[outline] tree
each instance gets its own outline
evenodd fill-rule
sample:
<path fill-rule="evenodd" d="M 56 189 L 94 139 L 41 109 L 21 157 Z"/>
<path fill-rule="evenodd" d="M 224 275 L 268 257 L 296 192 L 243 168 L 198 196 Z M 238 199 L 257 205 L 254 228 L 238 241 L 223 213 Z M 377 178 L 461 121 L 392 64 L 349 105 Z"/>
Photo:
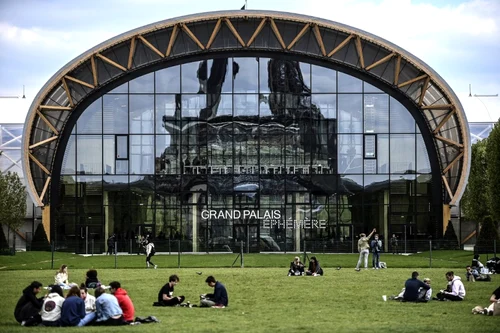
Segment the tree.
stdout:
<path fill-rule="evenodd" d="M 15 232 L 23 225 L 26 214 L 26 194 L 25 187 L 17 173 L 10 172 L 4 173 L 0 172 L 0 223 L 3 225 L 7 225 L 10 229 L 14 230 L 14 241 L 15 239 Z M 15 240 L 14 242 L 14 249 L 15 247 Z"/>
<path fill-rule="evenodd" d="M 500 218 L 500 121 L 495 124 L 488 138 L 486 149 L 487 168 L 488 188 L 488 201 L 487 201 L 492 218 L 496 226 Z"/>
<path fill-rule="evenodd" d="M 461 201 L 461 207 L 464 217 L 479 224 L 489 213 L 488 197 L 489 193 L 487 189 L 488 185 L 487 170 L 487 141 L 490 139 L 485 139 L 472 145 L 471 166 L 468 182 L 464 195 Z"/>
<path fill-rule="evenodd" d="M 491 217 L 487 215 L 481 224 L 481 228 L 479 234 L 476 244 L 476 253 L 492 253 L 494 250 L 494 240 L 496 240 L 498 245 L 499 238 L 498 231 Z"/>

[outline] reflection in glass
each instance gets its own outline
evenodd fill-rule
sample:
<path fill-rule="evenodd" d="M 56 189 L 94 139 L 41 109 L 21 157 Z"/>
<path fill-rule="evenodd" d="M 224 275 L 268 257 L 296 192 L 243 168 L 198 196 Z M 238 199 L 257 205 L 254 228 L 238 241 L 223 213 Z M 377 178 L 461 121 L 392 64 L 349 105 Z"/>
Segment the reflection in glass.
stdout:
<path fill-rule="evenodd" d="M 329 251 L 352 252 L 352 236 L 369 225 L 389 234 L 394 226 L 418 220 L 417 216 L 433 214 L 430 176 L 416 173 L 430 173 L 431 169 L 422 134 L 415 135 L 415 123 L 410 113 L 395 99 L 355 77 L 316 65 L 278 58 L 226 58 L 199 61 L 159 70 L 140 77 L 98 100 L 84 111 L 66 149 L 62 171 L 68 196 L 61 194 L 61 203 L 74 215 L 62 217 L 60 221 L 79 221 L 75 216 L 89 217 L 107 232 L 113 231 L 122 235 L 127 243 L 140 229 L 155 232 L 155 244 L 163 251 L 168 251 L 168 241 L 179 240 L 183 251 L 238 251 L 235 240 L 255 236 L 252 249 L 275 251 L 291 250 L 301 251 L 302 241 L 306 240 Z M 202 218 L 201 213 L 205 209 L 232 210 L 279 211 L 283 218 L 297 220 L 308 218 L 327 221 L 327 227 L 320 230 L 264 228 L 256 218 Z M 78 175 L 79 190 L 73 185 Z M 253 226 L 251 231 L 246 229 L 247 223 Z"/>

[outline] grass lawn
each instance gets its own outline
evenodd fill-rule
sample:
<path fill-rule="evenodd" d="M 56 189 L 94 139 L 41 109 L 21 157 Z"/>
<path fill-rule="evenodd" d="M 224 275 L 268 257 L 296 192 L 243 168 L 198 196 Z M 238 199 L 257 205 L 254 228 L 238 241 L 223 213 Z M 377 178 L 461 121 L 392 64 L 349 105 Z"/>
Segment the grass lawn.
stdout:
<path fill-rule="evenodd" d="M 244 332 L 286 332 L 302 330 L 308 332 L 358 332 L 372 330 L 390 332 L 497 332 L 500 322 L 500 317 L 489 317 L 471 314 L 471 309 L 477 305 L 486 306 L 492 291 L 500 285 L 500 276 L 492 275 L 493 282 L 464 282 L 467 290 L 466 300 L 462 302 L 442 302 L 432 301 L 426 304 L 413 304 L 394 301 L 383 302 L 382 295 L 397 294 L 415 267 L 428 267 L 428 257 L 416 255 L 408 257 L 387 255 L 382 260 L 388 262 L 389 269 L 353 271 L 356 257 L 352 255 L 316 255 L 325 268 L 325 277 L 286 277 L 287 267 L 292 255 L 245 255 L 245 268 L 229 268 L 236 255 L 199 256 L 183 256 L 182 262 L 186 266 L 205 268 L 177 268 L 177 257 L 160 255 L 153 258 L 160 266 L 158 270 L 144 268 L 144 256 L 119 256 L 119 267 L 132 267 L 114 269 L 114 259 L 100 256 L 88 258 L 74 255 L 57 253 L 56 267 L 65 262 L 70 267 L 69 274 L 71 282 L 82 282 L 86 270 L 91 267 L 98 268 L 100 280 L 106 284 L 117 279 L 129 293 L 135 305 L 137 316 L 155 315 L 162 323 L 136 326 L 120 327 L 121 332 Z M 51 332 L 59 329 L 42 327 L 24 328 L 14 321 L 13 311 L 22 289 L 35 279 L 46 285 L 53 282 L 54 270 L 50 270 L 50 252 L 47 264 L 47 253 L 30 252 L 0 258 L 0 267 L 6 267 L 0 271 L 0 312 L 5 314 L 0 317 L 0 332 L 24 332 L 28 330 L 39 332 Z M 181 281 L 176 287 L 175 295 L 183 295 L 193 303 L 198 303 L 199 294 L 212 291 L 203 281 L 209 275 L 213 275 L 227 286 L 230 306 L 225 309 L 187 308 L 160 308 L 151 306 L 161 286 L 168 281 L 168 275 L 179 274 Z M 462 257 L 459 252 L 434 252 L 433 268 L 418 268 L 422 278 L 431 277 L 434 293 L 446 286 L 444 273 L 451 268 L 463 278 L 465 264 L 469 263 L 471 254 L 467 253 Z M 83 332 L 117 332 L 115 327 L 86 327 L 74 329 Z M 338 265 L 344 266 L 341 270 L 334 269 Z M 409 268 L 392 268 L 404 265 Z"/>

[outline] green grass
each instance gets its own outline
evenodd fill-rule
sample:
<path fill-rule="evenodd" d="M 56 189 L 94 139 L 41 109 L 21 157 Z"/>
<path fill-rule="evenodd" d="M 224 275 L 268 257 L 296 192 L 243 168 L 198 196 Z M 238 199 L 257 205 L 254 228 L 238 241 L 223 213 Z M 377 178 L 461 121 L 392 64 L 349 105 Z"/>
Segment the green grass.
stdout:
<path fill-rule="evenodd" d="M 0 256 L 0 270 L 17 270 L 52 269 L 52 254 L 48 252 L 19 252 L 14 256 Z M 73 268 L 115 268 L 115 256 L 105 256 L 101 255 L 85 257 L 65 252 L 54 252 L 54 269 L 64 263 Z M 238 254 L 216 254 L 204 255 L 180 254 L 180 268 L 215 267 L 231 267 Z M 464 251 L 433 251 L 432 256 L 432 268 L 444 268 L 461 269 L 470 264 L 472 257 L 472 252 Z M 287 267 L 295 255 L 303 256 L 303 254 L 292 254 L 244 254 L 244 266 L 248 268 L 265 267 Z M 389 268 L 411 268 L 430 267 L 430 252 L 424 252 L 408 256 L 387 254 L 381 254 L 381 261 L 387 262 Z M 313 254 L 308 253 L 308 257 L 315 255 L 323 267 L 354 267 L 358 259 L 358 254 L 323 254 L 319 253 Z M 145 268 L 145 255 L 117 255 L 116 260 L 116 268 Z M 164 255 L 159 254 L 153 257 L 153 261 L 160 267 L 178 267 L 178 254 Z M 481 261 L 486 262 L 486 255 L 481 255 Z M 234 266 L 240 267 L 239 257 Z"/>
<path fill-rule="evenodd" d="M 236 255 L 182 256 L 182 264 L 205 268 L 177 268 L 177 256 L 157 256 L 153 258 L 161 267 L 156 270 L 144 268 L 144 256 L 119 256 L 119 266 L 138 268 L 114 269 L 114 258 L 101 256 L 87 258 L 69 254 L 56 253 L 56 266 L 66 262 L 70 267 L 70 281 L 81 282 L 88 267 L 99 267 L 99 277 L 105 284 L 117 279 L 129 293 L 135 305 L 137 316 L 155 315 L 162 323 L 119 328 L 123 332 L 243 332 L 288 332 L 292 331 L 321 332 L 359 332 L 371 330 L 390 332 L 496 332 L 500 318 L 471 315 L 471 309 L 477 305 L 486 306 L 492 292 L 500 283 L 500 277 L 494 274 L 490 283 L 465 283 L 467 294 L 464 302 L 442 302 L 432 301 L 426 304 L 414 304 L 391 301 L 383 302 L 381 296 L 397 294 L 415 267 L 428 267 L 428 257 L 424 254 L 407 257 L 387 255 L 381 260 L 388 262 L 390 268 L 386 270 L 364 270 L 356 273 L 353 268 L 358 256 L 351 255 L 316 255 L 325 268 L 325 277 L 286 277 L 286 271 L 291 255 L 245 255 L 245 268 L 227 268 L 235 260 Z M 1 257 L 0 264 L 8 267 L 0 271 L 0 312 L 4 314 L 0 319 L 0 332 L 24 332 L 29 329 L 19 326 L 13 317 L 13 310 L 23 288 L 35 279 L 46 285 L 53 282 L 54 270 L 50 270 L 50 253 L 32 253 L 19 253 L 14 257 Z M 181 281 L 176 288 L 176 295 L 183 295 L 193 303 L 198 302 L 199 294 L 212 291 L 203 281 L 210 273 L 225 284 L 228 290 L 230 305 L 225 309 L 175 308 L 159 308 L 150 306 L 156 299 L 158 291 L 167 280 L 169 275 L 174 273 L 180 275 Z M 431 277 L 434 293 L 446 286 L 444 273 L 451 268 L 463 277 L 463 267 L 470 262 L 471 253 L 450 252 L 433 252 L 433 268 L 418 268 L 422 278 Z M 116 332 L 116 328 L 96 327 L 77 328 L 78 332 Z M 38 327 L 35 332 L 52 332 L 58 329 Z M 407 264 L 409 268 L 392 268 Z M 341 270 L 334 269 L 338 265 L 344 266 Z M 197 275 L 196 271 L 202 271 L 203 275 Z"/>

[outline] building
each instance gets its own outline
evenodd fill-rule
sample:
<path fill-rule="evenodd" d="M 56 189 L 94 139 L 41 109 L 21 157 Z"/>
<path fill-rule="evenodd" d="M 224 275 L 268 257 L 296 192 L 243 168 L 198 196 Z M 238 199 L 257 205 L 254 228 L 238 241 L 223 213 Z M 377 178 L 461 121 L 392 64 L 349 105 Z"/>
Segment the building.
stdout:
<path fill-rule="evenodd" d="M 459 200 L 464 190 L 470 165 L 470 134 L 462 105 L 447 83 L 426 64 L 398 46 L 366 32 L 338 23 L 302 15 L 267 11 L 227 11 L 198 14 L 162 21 L 122 34 L 89 50 L 59 70 L 38 93 L 26 119 L 23 138 L 23 163 L 30 195 L 42 209 L 44 227 L 57 247 L 79 252 L 104 251 L 107 236 L 116 233 L 122 250 L 135 251 L 137 235 L 153 234 L 162 251 L 173 240 L 180 240 L 183 252 L 235 250 L 243 240 L 247 251 L 304 251 L 304 241 L 328 251 L 352 251 L 356 235 L 376 227 L 387 243 L 393 233 L 413 240 L 440 239 L 451 217 L 450 210 Z"/>

